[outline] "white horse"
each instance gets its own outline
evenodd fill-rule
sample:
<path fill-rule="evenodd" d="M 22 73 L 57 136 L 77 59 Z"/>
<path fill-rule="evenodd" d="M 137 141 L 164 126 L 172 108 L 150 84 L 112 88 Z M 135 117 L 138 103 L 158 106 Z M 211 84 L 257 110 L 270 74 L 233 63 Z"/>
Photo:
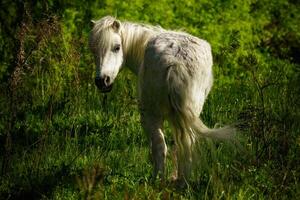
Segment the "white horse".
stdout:
<path fill-rule="evenodd" d="M 233 128 L 227 127 L 216 129 L 208 129 L 199 118 L 201 112 L 206 98 L 212 86 L 213 80 L 212 67 L 213 63 L 212 58 L 211 48 L 208 42 L 193 36 L 186 33 L 166 30 L 158 27 L 128 22 L 121 22 L 115 18 L 110 16 L 106 16 L 97 21 L 92 21 L 94 25 L 90 37 L 90 48 L 95 56 L 96 64 L 96 74 L 95 83 L 101 92 L 109 92 L 112 88 L 113 83 L 121 67 L 126 65 L 134 74 L 138 75 L 139 81 L 139 93 L 141 120 L 142 126 L 149 137 L 153 160 L 154 168 L 154 178 L 158 175 L 163 179 L 165 175 L 165 168 L 167 149 L 162 128 L 164 119 L 169 121 L 173 128 L 175 142 L 177 149 L 177 175 L 176 177 L 179 182 L 185 181 L 190 175 L 192 160 L 193 146 L 199 137 L 206 137 L 224 139 L 232 138 L 234 132 Z"/>

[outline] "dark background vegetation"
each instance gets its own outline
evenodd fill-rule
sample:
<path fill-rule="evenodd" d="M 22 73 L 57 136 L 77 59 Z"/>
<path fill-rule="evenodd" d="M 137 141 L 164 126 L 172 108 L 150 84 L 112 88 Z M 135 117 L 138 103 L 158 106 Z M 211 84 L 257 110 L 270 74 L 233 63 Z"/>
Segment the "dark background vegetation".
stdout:
<path fill-rule="evenodd" d="M 55 0 L 33 1 L 1 0 L 0 5 L 0 188 L 0 199 L 160 199 L 295 199 L 300 196 L 299 182 L 300 172 L 300 111 L 299 107 L 300 87 L 300 2 L 295 0 L 225 0 L 151 0 L 125 0 L 61 1 Z M 147 140 L 140 127 L 137 104 L 136 79 L 129 71 L 125 70 L 120 74 L 112 93 L 105 95 L 99 93 L 93 83 L 95 66 L 87 45 L 91 19 L 98 19 L 106 15 L 116 16 L 122 20 L 128 20 L 160 25 L 165 28 L 182 30 L 207 40 L 212 46 L 214 58 L 214 74 L 215 80 L 213 89 L 206 102 L 202 117 L 206 124 L 210 126 L 229 124 L 236 124 L 239 129 L 239 137 L 243 150 L 219 142 L 203 141 L 200 151 L 201 155 L 189 187 L 181 192 L 168 185 L 161 187 L 157 183 L 150 183 L 151 166 L 148 156 Z M 173 156 L 170 150 L 168 158 L 169 177 L 173 168 Z M 171 134 L 166 123 L 167 141 L 171 150 L 173 143 Z"/>

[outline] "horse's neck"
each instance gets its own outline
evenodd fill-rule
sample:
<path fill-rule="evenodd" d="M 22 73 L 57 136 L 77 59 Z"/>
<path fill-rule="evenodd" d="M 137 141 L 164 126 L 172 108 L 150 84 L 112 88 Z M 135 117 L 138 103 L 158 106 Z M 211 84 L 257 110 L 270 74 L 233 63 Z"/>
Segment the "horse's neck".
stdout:
<path fill-rule="evenodd" d="M 128 68 L 136 74 L 137 74 L 142 63 L 144 58 L 144 54 L 147 43 L 153 36 L 159 32 L 158 30 L 153 29 L 136 24 L 129 23 L 125 22 L 123 25 L 123 31 L 122 35 L 124 56 L 125 60 L 125 66 L 130 67 Z"/>

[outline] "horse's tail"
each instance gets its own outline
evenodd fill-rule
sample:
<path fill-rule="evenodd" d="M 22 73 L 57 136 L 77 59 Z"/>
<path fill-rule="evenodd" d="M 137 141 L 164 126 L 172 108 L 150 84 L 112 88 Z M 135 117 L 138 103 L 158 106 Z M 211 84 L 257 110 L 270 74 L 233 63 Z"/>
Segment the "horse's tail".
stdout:
<path fill-rule="evenodd" d="M 233 139 L 235 134 L 235 128 L 228 126 L 221 128 L 215 128 L 211 129 L 206 126 L 197 115 L 193 109 L 189 100 L 193 87 L 191 82 L 191 75 L 184 69 L 180 65 L 170 67 L 168 71 L 167 78 L 168 96 L 171 109 L 171 112 L 169 117 L 173 125 L 176 132 L 176 142 L 182 145 L 182 139 L 187 137 L 188 135 L 192 143 L 200 137 L 206 137 L 214 139 L 218 139 L 227 140 Z"/>

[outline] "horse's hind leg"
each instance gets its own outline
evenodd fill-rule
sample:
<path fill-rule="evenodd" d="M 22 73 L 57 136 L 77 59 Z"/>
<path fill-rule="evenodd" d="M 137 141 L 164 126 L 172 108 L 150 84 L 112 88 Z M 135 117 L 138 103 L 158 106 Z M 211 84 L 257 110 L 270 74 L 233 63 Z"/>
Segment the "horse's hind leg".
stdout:
<path fill-rule="evenodd" d="M 165 178 L 165 166 L 166 160 L 167 148 L 162 130 L 163 123 L 163 119 L 161 117 L 150 114 L 146 112 L 142 112 L 141 117 L 142 127 L 143 125 L 144 130 L 148 135 L 150 143 L 150 145 L 152 153 L 152 160 L 154 165 L 153 178 L 156 178 L 158 174 L 163 181 Z"/>

